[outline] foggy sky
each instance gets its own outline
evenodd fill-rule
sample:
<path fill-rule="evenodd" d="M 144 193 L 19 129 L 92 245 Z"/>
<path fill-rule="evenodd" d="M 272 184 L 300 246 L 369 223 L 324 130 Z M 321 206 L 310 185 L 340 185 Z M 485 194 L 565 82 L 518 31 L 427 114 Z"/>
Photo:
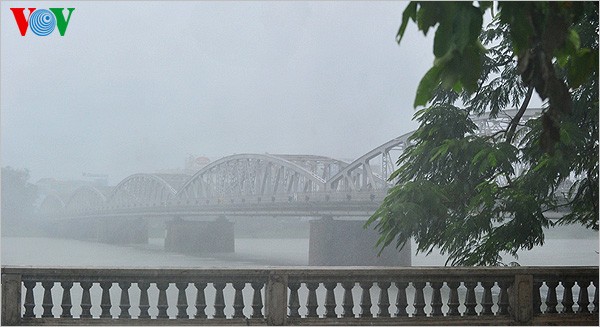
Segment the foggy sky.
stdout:
<path fill-rule="evenodd" d="M 109 174 L 112 185 L 130 174 L 182 167 L 187 154 L 215 159 L 236 153 L 313 154 L 343 159 L 354 159 L 383 143 L 415 128 L 413 102 L 417 83 L 433 62 L 431 34 L 427 39 L 411 24 L 401 46 L 394 41 L 406 2 L 140 2 L 47 2 L 3 1 L 1 5 L 1 165 L 30 169 L 33 183 L 40 178 L 81 179 L 82 172 Z M 29 30 L 24 38 L 20 34 L 9 7 L 76 7 L 65 36 L 61 37 L 56 29 L 51 36 L 38 37 Z"/>

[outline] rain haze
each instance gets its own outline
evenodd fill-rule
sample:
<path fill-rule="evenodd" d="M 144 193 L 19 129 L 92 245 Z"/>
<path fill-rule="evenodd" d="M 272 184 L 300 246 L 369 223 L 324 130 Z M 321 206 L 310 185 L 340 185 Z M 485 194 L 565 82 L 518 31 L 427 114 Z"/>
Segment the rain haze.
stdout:
<path fill-rule="evenodd" d="M 352 160 L 385 142 L 414 129 L 412 102 L 418 82 L 432 63 L 431 42 L 412 26 L 401 47 L 394 41 L 405 2 L 141 2 L 68 2 L 75 9 L 65 36 L 55 33 L 47 37 L 22 37 L 8 8 L 24 2 L 2 1 L 2 123 L 2 165 L 29 169 L 33 182 L 45 177 L 80 179 L 83 172 L 109 175 L 109 183 L 114 185 L 130 174 L 182 167 L 187 156 L 204 156 L 213 160 L 236 153 L 305 154 L 321 155 L 339 159 Z M 65 7 L 61 2 L 26 2 L 29 7 Z"/>

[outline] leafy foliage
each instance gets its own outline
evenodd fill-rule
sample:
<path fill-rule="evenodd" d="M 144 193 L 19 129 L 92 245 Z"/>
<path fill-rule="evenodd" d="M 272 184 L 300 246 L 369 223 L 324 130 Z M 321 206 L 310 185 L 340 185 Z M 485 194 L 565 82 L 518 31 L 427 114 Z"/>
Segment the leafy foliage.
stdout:
<path fill-rule="evenodd" d="M 442 45 L 433 53 L 465 59 L 460 50 L 462 45 L 471 44 L 487 50 L 481 52 L 478 63 L 471 67 L 478 74 L 460 72 L 448 61 L 436 61 L 432 70 L 435 78 L 426 75 L 419 86 L 416 104 L 431 103 L 429 107 L 416 111 L 415 118 L 421 125 L 410 138 L 411 143 L 398 159 L 398 168 L 389 179 L 396 182 L 381 206 L 366 223 L 375 226 L 381 236 L 377 244 L 382 248 L 392 244 L 401 249 L 412 237 L 416 240 L 418 252 L 429 253 L 437 247 L 449 257 L 447 265 L 496 265 L 502 261 L 501 254 L 506 253 L 516 256 L 519 250 L 527 250 L 544 243 L 544 229 L 556 224 L 578 223 L 598 231 L 598 66 L 580 62 L 585 57 L 598 51 L 598 4 L 573 5 L 579 12 L 567 15 L 563 4 L 524 4 L 523 12 L 516 13 L 513 4 L 499 3 L 500 12 L 495 20 L 473 41 L 470 28 L 459 33 L 453 24 L 475 22 L 474 18 L 445 17 L 436 5 L 444 6 L 473 16 L 481 14 L 492 5 L 485 3 L 476 8 L 470 3 L 429 4 L 413 2 L 407 7 L 399 33 L 400 39 L 409 19 L 417 21 L 418 27 L 426 33 L 429 28 L 439 23 L 437 35 L 443 27 L 464 36 L 452 39 L 451 45 Z M 534 58 L 534 74 L 527 79 L 523 77 L 523 59 L 518 55 L 531 50 L 531 40 L 543 35 L 548 23 L 563 18 L 566 32 L 561 41 L 539 41 L 534 45 L 544 47 L 541 51 L 554 54 L 555 59 L 551 66 L 554 77 L 547 78 L 548 71 L 537 66 L 545 63 Z M 553 83 L 554 78 L 567 88 L 571 109 L 556 116 L 552 108 L 559 101 L 549 96 L 548 105 L 541 117 L 523 121 L 532 93 Z M 473 119 L 478 116 L 499 117 L 509 108 L 517 108 L 516 113 L 505 127 L 492 134 L 480 131 Z M 571 211 L 556 223 L 543 216 L 546 211 L 557 210 L 567 206 Z M 548 118 L 559 121 L 558 137 L 548 140 Z M 525 36 L 514 32 L 527 28 L 539 29 L 526 32 Z M 565 186 L 567 179 L 577 180 L 574 184 Z M 533 17 L 537 20 L 532 24 L 525 22 Z M 580 73 L 574 73 L 571 69 L 580 69 Z"/>
<path fill-rule="evenodd" d="M 484 49 L 479 42 L 478 37 L 482 27 L 483 20 L 482 16 L 485 9 L 489 7 L 491 2 L 479 8 L 473 6 L 467 2 L 411 2 L 404 12 L 401 26 L 397 36 L 398 43 L 400 42 L 410 19 L 416 22 L 419 29 L 426 35 L 430 28 L 438 24 L 434 39 L 434 54 L 436 58 L 433 66 L 426 74 L 420 82 L 415 100 L 415 106 L 426 105 L 428 101 L 433 95 L 433 91 L 441 80 L 443 88 L 451 88 L 458 91 L 464 88 L 470 91 L 475 91 L 481 68 L 480 63 Z"/>
<path fill-rule="evenodd" d="M 498 19 L 508 27 L 508 36 L 503 38 L 513 44 L 506 54 L 517 57 L 517 70 L 525 87 L 533 87 L 542 99 L 548 99 L 548 110 L 543 114 L 544 126 L 540 145 L 547 151 L 552 151 L 560 136 L 560 126 L 563 116 L 572 113 L 572 101 L 569 90 L 581 86 L 589 77 L 591 72 L 598 70 L 598 50 L 581 46 L 580 36 L 576 28 L 577 24 L 585 20 L 586 12 L 597 11 L 598 2 L 508 2 L 498 2 Z M 435 58 L 433 66 L 422 79 L 417 89 L 414 106 L 426 106 L 434 97 L 435 91 L 439 84 L 446 89 L 451 89 L 457 92 L 465 91 L 470 94 L 481 89 L 481 76 L 487 76 L 483 63 L 487 54 L 495 54 L 483 47 L 479 38 L 482 26 L 484 12 L 494 7 L 492 2 L 439 2 L 417 1 L 410 3 L 404 11 L 400 28 L 397 35 L 398 43 L 402 40 L 409 20 L 416 22 L 418 28 L 426 35 L 431 27 L 437 26 L 434 39 L 433 51 Z M 567 79 L 561 79 L 554 68 L 555 61 L 568 70 Z"/>

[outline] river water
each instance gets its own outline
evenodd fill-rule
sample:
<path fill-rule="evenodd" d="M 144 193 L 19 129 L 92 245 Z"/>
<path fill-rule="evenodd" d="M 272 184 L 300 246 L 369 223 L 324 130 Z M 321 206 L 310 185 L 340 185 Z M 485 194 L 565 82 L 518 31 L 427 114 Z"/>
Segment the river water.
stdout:
<path fill-rule="evenodd" d="M 205 268 L 216 267 L 303 266 L 308 264 L 309 239 L 305 238 L 292 239 L 262 238 L 239 238 L 235 240 L 235 253 L 194 255 L 164 252 L 162 238 L 150 238 L 149 244 L 121 246 L 73 240 L 38 237 L 1 237 L 1 264 L 23 266 L 114 267 L 197 267 Z M 562 227 L 549 232 L 544 246 L 535 248 L 530 251 L 521 251 L 518 259 L 508 256 L 503 257 L 505 263 L 515 261 L 524 266 L 597 266 L 599 262 L 598 249 L 598 233 L 580 228 L 572 227 Z M 427 256 L 413 253 L 412 266 L 443 266 L 446 258 L 435 251 Z M 413 241 L 412 249 L 417 248 Z"/>

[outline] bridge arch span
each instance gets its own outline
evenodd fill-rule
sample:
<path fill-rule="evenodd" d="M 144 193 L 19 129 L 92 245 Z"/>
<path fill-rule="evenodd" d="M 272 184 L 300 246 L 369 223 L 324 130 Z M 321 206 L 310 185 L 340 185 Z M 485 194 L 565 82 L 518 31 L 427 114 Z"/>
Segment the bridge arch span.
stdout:
<path fill-rule="evenodd" d="M 122 180 L 115 188 L 107 200 L 106 204 L 110 207 L 139 206 L 157 206 L 164 205 L 167 201 L 175 196 L 177 192 L 175 187 L 159 174 L 155 174 L 137 173 L 129 176 Z"/>
<path fill-rule="evenodd" d="M 391 140 L 373 149 L 351 163 L 327 181 L 326 189 L 332 191 L 348 191 L 371 190 L 384 190 L 388 188 L 387 178 L 394 170 L 394 160 L 391 153 L 393 151 L 403 151 L 408 144 L 408 138 L 415 132 L 412 131 Z M 374 171 L 371 161 L 375 158 L 379 158 L 381 166 L 379 171 Z"/>
<path fill-rule="evenodd" d="M 243 195 L 260 197 L 278 194 L 290 194 L 302 192 L 317 192 L 325 190 L 325 179 L 297 164 L 278 156 L 266 154 L 237 154 L 222 158 L 213 162 L 200 170 L 186 182 L 178 192 L 179 199 L 204 199 Z"/>
<path fill-rule="evenodd" d="M 78 211 L 95 209 L 100 207 L 106 203 L 106 197 L 101 191 L 94 187 L 90 186 L 82 186 L 74 191 L 65 205 L 65 209 L 71 211 Z"/>
<path fill-rule="evenodd" d="M 330 191 L 348 191 L 369 190 L 373 189 L 378 190 L 387 189 L 390 185 L 387 179 L 395 169 L 395 165 L 398 155 L 392 156 L 390 151 L 398 151 L 400 154 L 408 145 L 408 140 L 415 131 L 411 131 L 387 142 L 370 151 L 351 163 L 327 181 L 326 189 Z M 506 127 L 513 117 L 517 114 L 518 110 L 514 109 L 501 111 L 496 118 L 490 118 L 485 115 L 479 116 L 472 116 L 471 118 L 478 127 L 478 134 L 490 135 Z M 521 118 L 527 120 L 537 116 L 543 111 L 538 108 L 529 108 Z M 370 161 L 376 158 L 380 158 L 380 165 L 376 171 Z"/>
<path fill-rule="evenodd" d="M 58 213 L 63 211 L 65 207 L 65 203 L 58 195 L 54 194 L 48 194 L 44 199 L 38 208 L 38 212 L 41 214 L 50 216 Z"/>
<path fill-rule="evenodd" d="M 274 154 L 272 155 L 293 163 L 294 163 L 319 176 L 326 181 L 348 165 L 347 162 L 337 159 L 318 155 L 296 154 L 292 155 L 288 154 Z"/>

